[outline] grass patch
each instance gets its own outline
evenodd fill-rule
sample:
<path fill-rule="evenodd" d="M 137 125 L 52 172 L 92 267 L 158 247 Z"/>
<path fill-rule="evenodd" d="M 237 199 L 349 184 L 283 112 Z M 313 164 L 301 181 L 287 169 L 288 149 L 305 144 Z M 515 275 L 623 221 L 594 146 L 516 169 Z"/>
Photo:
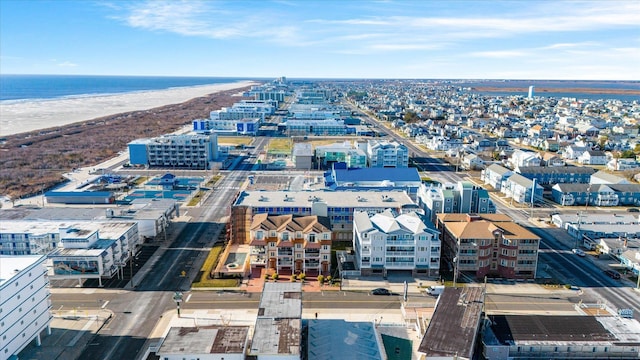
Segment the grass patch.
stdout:
<path fill-rule="evenodd" d="M 211 250 L 207 258 L 203 264 L 196 279 L 192 284 L 192 287 L 197 288 L 234 287 L 238 287 L 238 279 L 212 279 L 210 276 L 211 271 L 215 268 L 223 251 L 224 245 L 220 244 L 216 244 Z"/>
<path fill-rule="evenodd" d="M 222 175 L 218 174 L 213 176 L 212 177 L 206 184 L 208 186 L 212 186 L 216 184 L 222 177 Z"/>
<path fill-rule="evenodd" d="M 194 206 L 198 204 L 204 196 L 205 192 L 201 190 L 199 190 L 192 198 L 188 203 L 187 206 Z"/>
<path fill-rule="evenodd" d="M 273 138 L 275 139 L 271 139 L 267 148 L 269 153 L 290 153 L 292 149 L 292 143 L 290 139 L 288 138 Z"/>
<path fill-rule="evenodd" d="M 218 144 L 227 145 L 250 145 L 252 141 L 252 138 L 246 137 L 218 137 Z"/>
<path fill-rule="evenodd" d="M 134 183 L 137 186 L 139 186 L 145 183 L 148 179 L 149 178 L 145 176 L 141 176 L 135 180 Z"/>

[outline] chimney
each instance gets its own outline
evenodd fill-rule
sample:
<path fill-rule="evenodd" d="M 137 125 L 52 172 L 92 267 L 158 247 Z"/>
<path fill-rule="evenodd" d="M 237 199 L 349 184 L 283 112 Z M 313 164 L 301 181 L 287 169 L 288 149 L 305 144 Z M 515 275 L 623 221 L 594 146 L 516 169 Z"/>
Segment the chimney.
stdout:
<path fill-rule="evenodd" d="M 481 216 L 475 213 L 471 213 L 473 214 L 466 214 L 466 220 L 467 222 L 471 222 L 481 220 Z"/>

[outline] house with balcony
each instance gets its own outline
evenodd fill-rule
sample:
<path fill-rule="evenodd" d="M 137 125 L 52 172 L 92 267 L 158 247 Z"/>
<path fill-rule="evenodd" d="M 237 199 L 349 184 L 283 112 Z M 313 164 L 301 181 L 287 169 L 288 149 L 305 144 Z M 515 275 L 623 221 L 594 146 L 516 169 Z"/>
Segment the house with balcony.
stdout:
<path fill-rule="evenodd" d="M 513 279 L 534 279 L 536 275 L 540 238 L 523 227 L 517 224 L 508 216 L 504 214 L 438 214 L 436 228 L 441 232 L 442 250 L 442 256 L 441 261 L 447 262 L 453 270 L 458 272 L 458 278 L 464 273 L 472 275 L 477 279 L 482 279 L 486 276 Z"/>
<path fill-rule="evenodd" d="M 543 187 L 536 183 L 536 181 L 527 178 L 519 174 L 514 174 L 502 182 L 501 188 L 501 192 L 518 203 L 529 203 L 542 201 L 543 196 Z"/>
<path fill-rule="evenodd" d="M 552 187 L 552 196 L 555 202 L 564 206 L 588 205 L 591 206 L 601 206 L 606 207 L 623 205 L 630 206 L 636 206 L 640 205 L 640 185 L 636 184 L 557 184 Z"/>
<path fill-rule="evenodd" d="M 607 158 L 606 154 L 602 151 L 592 150 L 587 150 L 580 155 L 577 159 L 577 163 L 585 165 L 603 165 L 607 164 Z"/>
<path fill-rule="evenodd" d="M 266 213 L 254 215 L 250 230 L 250 261 L 251 271 L 254 276 L 260 276 L 263 270 L 271 269 L 280 274 L 286 275 L 304 273 L 310 276 L 329 275 L 331 267 L 331 253 L 332 235 L 328 218 L 320 216 L 270 215 Z"/>
<path fill-rule="evenodd" d="M 493 164 L 484 169 L 481 173 L 481 179 L 483 179 L 484 184 L 492 186 L 496 190 L 501 190 L 502 182 L 512 175 L 514 175 L 512 171 L 504 167 L 497 164 Z"/>
<path fill-rule="evenodd" d="M 376 274 L 385 275 L 390 272 L 399 271 L 411 271 L 414 277 L 420 274 L 430 276 L 438 276 L 440 265 L 440 248 L 439 233 L 428 220 L 418 213 L 414 212 L 409 212 L 398 214 L 390 210 L 386 210 L 380 213 L 372 214 L 365 211 L 354 211 L 353 242 L 357 269 L 361 275 L 369 275 Z"/>

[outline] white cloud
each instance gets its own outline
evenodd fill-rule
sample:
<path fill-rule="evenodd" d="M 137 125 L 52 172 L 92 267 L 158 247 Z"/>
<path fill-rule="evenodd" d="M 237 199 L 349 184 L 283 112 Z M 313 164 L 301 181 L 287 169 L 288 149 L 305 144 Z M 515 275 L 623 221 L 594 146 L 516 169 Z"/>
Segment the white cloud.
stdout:
<path fill-rule="evenodd" d="M 526 51 L 518 50 L 502 50 L 498 51 L 489 51 L 473 52 L 468 55 L 475 57 L 494 58 L 507 58 L 524 57 L 530 55 L 530 53 Z"/>
<path fill-rule="evenodd" d="M 70 61 L 65 61 L 63 62 L 57 63 L 56 65 L 60 67 L 76 67 L 79 66 L 75 63 L 69 62 Z"/>

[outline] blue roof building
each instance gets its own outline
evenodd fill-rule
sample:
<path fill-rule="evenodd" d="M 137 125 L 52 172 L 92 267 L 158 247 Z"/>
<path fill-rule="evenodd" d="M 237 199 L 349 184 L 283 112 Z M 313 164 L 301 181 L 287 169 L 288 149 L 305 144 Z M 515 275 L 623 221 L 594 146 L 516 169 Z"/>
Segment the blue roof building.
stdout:
<path fill-rule="evenodd" d="M 330 189 L 335 190 L 365 190 L 369 189 L 384 190 L 405 190 L 414 201 L 421 182 L 421 178 L 416 168 L 354 168 L 348 169 L 345 163 L 335 163 L 332 169 L 325 173 L 325 186 Z"/>

